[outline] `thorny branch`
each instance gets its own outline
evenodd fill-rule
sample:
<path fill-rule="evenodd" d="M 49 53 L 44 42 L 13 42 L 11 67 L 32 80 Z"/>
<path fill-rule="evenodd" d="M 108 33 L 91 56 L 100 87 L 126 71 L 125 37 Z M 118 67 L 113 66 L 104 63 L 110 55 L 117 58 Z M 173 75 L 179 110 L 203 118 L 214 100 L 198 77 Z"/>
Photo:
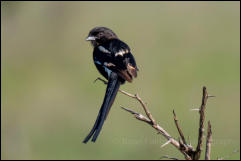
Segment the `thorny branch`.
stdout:
<path fill-rule="evenodd" d="M 210 121 L 208 121 L 208 128 L 207 132 L 206 145 L 205 160 L 210 160 L 211 147 L 212 139 L 212 133 Z"/>
<path fill-rule="evenodd" d="M 186 144 L 186 141 L 183 133 L 179 125 L 178 120 L 176 116 L 176 114 L 174 110 L 173 109 L 174 121 L 180 136 L 184 144 Z"/>
<path fill-rule="evenodd" d="M 196 149 L 195 149 L 190 145 L 192 144 L 187 144 L 183 133 L 178 122 L 175 111 L 173 109 L 174 121 L 178 131 L 181 138 L 181 139 L 177 140 L 170 135 L 167 131 L 158 124 L 156 122 L 154 118 L 144 102 L 139 96 L 138 94 L 133 95 L 129 93 L 122 90 L 118 91 L 122 93 L 125 95 L 137 100 L 141 105 L 146 115 L 146 116 L 143 115 L 125 107 L 120 106 L 122 107 L 121 108 L 130 113 L 134 115 L 136 119 L 144 122 L 148 124 L 154 128 L 160 134 L 167 139 L 167 142 L 160 147 L 162 147 L 167 146 L 165 145 L 171 144 L 179 150 L 184 156 L 186 160 L 199 160 L 201 155 L 204 135 L 205 110 L 206 109 L 207 99 L 210 97 L 216 97 L 214 96 L 208 95 L 206 87 L 204 85 L 203 89 L 203 93 L 201 106 L 198 110 L 200 114 L 199 130 L 198 139 L 198 143 Z M 210 159 L 212 136 L 211 125 L 209 121 L 208 126 L 208 132 L 206 146 L 206 150 L 205 159 Z M 98 78 L 94 81 L 98 80 L 102 81 L 105 85 L 108 82 L 100 78 Z M 177 158 L 169 157 L 165 157 L 163 158 L 167 158 L 177 160 Z"/>
<path fill-rule="evenodd" d="M 129 109 L 128 109 L 124 107 L 121 108 L 129 112 L 134 115 L 136 119 L 146 122 L 159 132 L 161 135 L 165 137 L 168 141 L 160 147 L 163 147 L 170 143 L 171 144 L 177 148 L 184 156 L 186 160 L 194 160 L 194 159 L 198 160 L 200 157 L 202 150 L 201 151 L 203 140 L 204 130 L 205 112 L 208 95 L 207 92 L 206 87 L 203 87 L 203 94 L 202 103 L 199 111 L 200 113 L 200 124 L 199 131 L 198 144 L 196 150 L 189 144 L 189 146 L 186 141 L 183 133 L 178 122 L 175 111 L 173 109 L 174 121 L 178 131 L 181 138 L 180 140 L 177 140 L 172 137 L 167 131 L 158 124 L 156 122 L 154 118 L 148 109 L 146 105 L 139 96 L 138 94 L 135 95 L 127 93 L 127 92 L 120 90 L 119 91 L 124 94 L 139 101 L 143 108 L 147 117 L 141 114 Z M 210 159 L 210 154 L 211 140 L 208 141 L 208 149 L 206 155 L 206 157 Z M 210 132 L 211 130 L 211 125 L 209 121 Z M 210 134 L 209 138 L 210 140 L 211 135 L 211 131 L 209 134 Z M 175 159 L 177 158 L 173 158 L 171 159 Z M 209 97 L 214 97 L 212 96 L 211 96 Z"/>
<path fill-rule="evenodd" d="M 199 129 L 198 142 L 194 156 L 194 159 L 197 160 L 199 159 L 202 151 L 202 147 L 204 135 L 204 129 L 205 113 L 206 105 L 208 97 L 208 93 L 207 92 L 206 87 L 203 87 L 203 90 L 202 103 L 199 111 L 200 115 L 200 122 Z"/>

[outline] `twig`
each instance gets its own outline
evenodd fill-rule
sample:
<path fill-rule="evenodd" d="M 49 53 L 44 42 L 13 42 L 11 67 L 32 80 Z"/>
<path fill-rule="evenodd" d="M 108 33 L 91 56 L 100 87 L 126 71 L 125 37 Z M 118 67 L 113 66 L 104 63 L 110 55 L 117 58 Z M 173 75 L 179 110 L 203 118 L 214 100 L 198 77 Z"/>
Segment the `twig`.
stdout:
<path fill-rule="evenodd" d="M 151 125 L 152 125 L 152 122 L 146 117 L 139 113 L 133 111 L 127 108 L 121 106 L 121 108 L 127 111 L 128 112 L 129 112 L 135 116 L 135 118 L 141 121 L 143 121 Z"/>
<path fill-rule="evenodd" d="M 156 122 L 150 112 L 146 106 L 146 105 L 139 96 L 140 95 L 136 94 L 134 95 L 129 93 L 122 90 L 119 90 L 120 92 L 126 95 L 139 101 L 139 102 L 142 106 L 147 116 L 151 121 L 154 127 L 156 124 Z"/>
<path fill-rule="evenodd" d="M 184 144 L 186 144 L 186 141 L 183 133 L 178 123 L 178 119 L 177 119 L 175 111 L 173 109 L 174 121 L 180 136 Z"/>
<path fill-rule="evenodd" d="M 191 143 L 190 136 L 188 136 L 188 142 L 190 143 L 187 143 L 191 146 L 192 146 Z"/>
<path fill-rule="evenodd" d="M 199 160 L 200 156 L 201 156 L 202 148 L 203 141 L 204 135 L 204 129 L 205 113 L 206 105 L 208 97 L 208 94 L 205 86 L 204 85 L 203 90 L 202 103 L 200 109 L 200 117 L 199 128 L 198 143 L 196 149 L 196 151 L 194 157 L 195 160 Z"/>
<path fill-rule="evenodd" d="M 120 106 L 120 107 L 128 112 L 130 112 L 132 114 L 136 115 L 140 115 L 140 114 L 136 112 L 122 106 Z"/>
<path fill-rule="evenodd" d="M 140 103 L 142 107 L 145 112 L 146 116 L 143 115 L 127 108 L 121 106 L 121 108 L 130 113 L 134 115 L 136 119 L 145 122 L 151 126 L 160 134 L 168 140 L 168 141 L 161 146 L 162 147 L 167 146 L 165 145 L 171 144 L 179 150 L 184 156 L 186 160 L 199 160 L 201 155 L 204 135 L 204 130 L 205 112 L 207 100 L 210 97 L 216 97 L 214 96 L 208 95 L 205 85 L 203 88 L 202 103 L 200 108 L 198 109 L 191 109 L 194 110 L 198 110 L 200 114 L 199 130 L 198 139 L 198 143 L 196 149 L 196 150 L 191 146 L 190 139 L 189 140 L 189 144 L 188 146 L 184 136 L 184 135 L 178 123 L 178 119 L 177 118 L 174 110 L 173 109 L 174 121 L 178 131 L 181 138 L 178 141 L 171 136 L 167 131 L 158 124 L 156 122 L 154 118 L 148 109 L 147 106 L 139 96 L 138 93 L 134 95 L 119 89 L 119 92 L 123 93 L 123 94 L 135 99 Z M 208 126 L 208 133 L 206 145 L 206 150 L 205 159 L 210 159 L 212 136 L 211 125 L 209 121 Z M 99 80 L 107 84 L 107 82 L 101 78 L 97 78 L 96 81 Z M 175 158 L 166 156 L 161 157 L 163 158 L 167 158 L 177 160 L 179 160 Z"/>
<path fill-rule="evenodd" d="M 217 96 L 209 95 L 208 94 L 208 98 L 215 97 Z"/>
<path fill-rule="evenodd" d="M 200 109 L 198 109 L 200 114 L 199 133 L 198 140 L 198 144 L 196 150 L 190 145 L 192 144 L 187 145 L 184 135 L 178 123 L 177 117 L 176 116 L 175 111 L 173 111 L 174 119 L 177 128 L 181 139 L 178 141 L 171 137 L 171 135 L 166 132 L 162 127 L 155 122 L 155 120 L 148 109 L 146 105 L 139 96 L 138 94 L 134 95 L 124 91 L 120 90 L 119 91 L 124 94 L 139 101 L 143 108 L 147 116 L 147 117 L 128 109 L 127 111 L 128 111 L 135 115 L 136 118 L 147 123 L 157 130 L 161 135 L 165 137 L 168 141 L 160 147 L 163 147 L 170 143 L 176 147 L 184 156 L 186 160 L 192 160 L 196 159 L 197 160 L 200 158 L 202 150 L 203 139 L 204 135 L 204 129 L 205 113 L 206 105 L 208 97 L 212 97 L 214 96 L 209 96 L 207 93 L 206 87 L 203 87 L 203 91 L 202 102 Z M 211 147 L 211 142 L 209 142 L 209 147 Z M 210 148 L 206 151 L 210 152 Z M 210 157 L 210 153 L 209 154 Z"/>
<path fill-rule="evenodd" d="M 123 94 L 128 96 L 132 98 L 136 98 L 136 96 L 132 94 L 130 94 L 124 91 L 119 89 L 119 93 L 120 92 Z"/>
<path fill-rule="evenodd" d="M 165 147 L 167 145 L 172 141 L 169 140 L 161 146 L 161 148 Z"/>
<path fill-rule="evenodd" d="M 212 135 L 211 124 L 209 120 L 208 123 L 208 127 L 207 132 L 206 145 L 205 160 L 210 160 L 211 148 L 212 139 Z"/>
<path fill-rule="evenodd" d="M 200 111 L 200 108 L 193 108 L 195 109 L 190 109 L 190 111 Z"/>
<path fill-rule="evenodd" d="M 143 116 L 143 115 L 133 111 L 133 110 L 128 109 L 124 107 L 120 107 L 123 109 L 129 112 L 134 115 L 136 119 L 143 121 L 147 123 L 153 127 L 155 129 L 163 136 L 168 140 L 168 144 L 170 143 L 176 147 L 184 156 L 186 160 L 191 160 L 192 158 L 187 154 L 192 153 L 194 153 L 194 149 L 191 147 L 184 144 L 181 145 L 178 141 L 171 137 L 171 135 L 159 125 L 158 125 L 148 109 L 146 105 L 139 96 L 138 94 L 134 95 L 124 91 L 120 90 L 118 90 L 122 93 L 126 95 L 139 101 L 143 108 L 147 116 L 148 117 Z"/>

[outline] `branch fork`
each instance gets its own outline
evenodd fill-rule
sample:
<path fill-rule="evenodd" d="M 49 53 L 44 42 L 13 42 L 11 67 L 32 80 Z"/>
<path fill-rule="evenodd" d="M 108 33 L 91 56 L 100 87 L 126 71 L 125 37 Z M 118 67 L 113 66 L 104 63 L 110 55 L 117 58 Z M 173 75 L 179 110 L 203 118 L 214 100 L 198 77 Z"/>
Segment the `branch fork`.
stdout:
<path fill-rule="evenodd" d="M 167 139 L 167 142 L 162 145 L 161 144 L 161 148 L 165 147 L 166 145 L 171 144 L 179 150 L 184 156 L 186 160 L 199 160 L 201 155 L 204 135 L 204 130 L 205 112 L 207 100 L 209 97 L 213 97 L 215 96 L 208 95 L 207 92 L 206 87 L 203 87 L 203 94 L 201 106 L 198 110 L 200 114 L 198 142 L 196 149 L 191 146 L 191 144 L 187 144 L 187 142 L 179 124 L 175 111 L 173 109 L 173 116 L 174 122 L 178 131 L 180 138 L 179 140 L 174 139 L 167 131 L 158 124 L 156 122 L 154 118 L 144 102 L 139 96 L 138 94 L 133 95 L 129 93 L 122 90 L 118 91 L 132 98 L 137 100 L 141 105 L 144 111 L 146 116 L 143 115 L 125 107 L 121 107 L 121 108 L 130 113 L 134 115 L 136 119 L 145 122 L 153 127 L 160 134 Z M 208 133 L 206 149 L 205 159 L 210 159 L 211 141 L 212 134 L 211 129 L 211 124 L 209 120 L 208 129 Z M 169 159 L 173 159 L 177 159 L 172 157 Z M 167 158 L 169 157 L 165 157 L 163 158 Z"/>
<path fill-rule="evenodd" d="M 182 131 L 177 118 L 175 111 L 173 109 L 173 117 L 175 125 L 179 134 L 180 138 L 177 140 L 170 135 L 167 131 L 158 124 L 157 123 L 151 113 L 147 107 L 146 103 L 142 100 L 138 94 L 131 94 L 125 91 L 119 89 L 119 92 L 138 101 L 141 105 L 145 113 L 145 115 L 139 113 L 125 107 L 121 106 L 122 109 L 132 114 L 136 119 L 146 123 L 153 127 L 157 132 L 167 139 L 167 142 L 162 145 L 161 144 L 161 148 L 165 147 L 166 145 L 171 144 L 179 150 L 184 156 L 186 160 L 199 160 L 202 152 L 202 148 L 204 136 L 204 130 L 205 114 L 206 106 L 208 98 L 216 96 L 208 95 L 206 87 L 205 86 L 203 87 L 202 98 L 201 107 L 197 109 L 190 109 L 193 111 L 199 111 L 200 116 L 198 134 L 198 141 L 196 149 L 192 147 L 191 143 L 187 144 L 184 134 Z M 211 124 L 209 120 L 208 122 L 208 128 L 207 132 L 206 145 L 205 158 L 206 160 L 210 160 L 211 147 L 212 139 L 212 135 Z M 178 159 L 174 157 L 164 156 L 161 158 L 167 158 L 175 160 L 179 160 Z M 101 78 L 97 78 L 94 82 L 98 80 L 102 81 L 105 85 L 107 82 Z"/>

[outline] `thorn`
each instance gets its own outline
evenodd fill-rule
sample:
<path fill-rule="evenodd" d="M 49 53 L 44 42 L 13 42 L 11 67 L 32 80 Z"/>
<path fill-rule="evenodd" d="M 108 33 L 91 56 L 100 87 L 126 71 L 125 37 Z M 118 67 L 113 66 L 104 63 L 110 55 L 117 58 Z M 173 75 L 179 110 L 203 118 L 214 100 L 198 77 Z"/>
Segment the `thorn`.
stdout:
<path fill-rule="evenodd" d="M 200 111 L 200 109 L 198 108 L 193 108 L 195 109 L 190 109 L 190 111 Z"/>
<path fill-rule="evenodd" d="M 178 136 L 178 140 L 181 145 L 183 145 L 184 144 L 181 138 L 179 137 Z"/>
<path fill-rule="evenodd" d="M 172 141 L 170 140 L 169 140 L 160 147 L 162 148 L 167 145 Z"/>
<path fill-rule="evenodd" d="M 188 136 L 189 145 L 192 146 L 191 143 L 190 136 Z"/>
<path fill-rule="evenodd" d="M 174 109 L 173 108 L 173 114 L 175 118 L 176 116 Z"/>
<path fill-rule="evenodd" d="M 176 114 L 174 110 L 173 108 L 173 110 L 174 120 L 177 121 L 178 121 L 177 116 L 176 118 Z"/>
<path fill-rule="evenodd" d="M 136 98 L 139 98 L 139 96 L 137 92 L 135 95 Z"/>
<path fill-rule="evenodd" d="M 210 95 L 206 96 L 209 98 L 211 97 L 215 97 L 217 96 Z"/>
<path fill-rule="evenodd" d="M 138 113 L 126 108 L 122 106 L 120 106 L 120 107 L 128 112 L 130 112 L 132 114 L 138 115 Z"/>

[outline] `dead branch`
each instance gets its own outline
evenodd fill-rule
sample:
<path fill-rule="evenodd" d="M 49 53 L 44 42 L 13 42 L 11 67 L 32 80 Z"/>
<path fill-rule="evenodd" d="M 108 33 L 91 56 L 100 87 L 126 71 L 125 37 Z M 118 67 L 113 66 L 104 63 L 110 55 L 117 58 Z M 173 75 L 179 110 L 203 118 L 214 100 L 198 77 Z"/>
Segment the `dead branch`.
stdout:
<path fill-rule="evenodd" d="M 138 94 L 131 94 L 125 91 L 119 89 L 119 92 L 138 101 L 141 105 L 144 111 L 146 116 L 143 115 L 130 109 L 121 106 L 122 109 L 134 115 L 135 118 L 148 124 L 154 128 L 160 134 L 167 139 L 167 142 L 162 145 L 161 148 L 169 144 L 171 144 L 179 150 L 184 156 L 186 160 L 199 160 L 202 152 L 202 147 L 204 135 L 205 110 L 206 109 L 207 99 L 210 97 L 216 97 L 214 96 L 208 95 L 206 87 L 204 85 L 203 90 L 201 107 L 198 109 L 194 109 L 199 111 L 200 115 L 198 141 L 196 149 L 194 149 L 189 140 L 189 144 L 186 143 L 185 137 L 181 129 L 177 119 L 175 111 L 173 109 L 174 120 L 176 127 L 181 138 L 177 140 L 170 135 L 167 131 L 156 122 L 153 116 L 142 99 L 140 98 Z M 210 158 L 211 146 L 212 140 L 212 136 L 211 125 L 209 121 L 208 126 L 208 132 L 206 144 L 206 150 L 205 159 L 209 160 Z M 100 78 L 98 78 L 94 81 L 99 80 L 107 84 L 107 82 Z M 176 158 L 163 156 L 163 157 L 171 159 L 177 160 Z"/>
<path fill-rule="evenodd" d="M 202 102 L 201 106 L 199 110 L 200 114 L 200 124 L 199 129 L 198 144 L 196 150 L 189 144 L 188 145 L 186 141 L 183 133 L 178 122 L 175 111 L 173 109 L 174 121 L 178 131 L 181 138 L 179 141 L 178 141 L 171 136 L 167 131 L 158 124 L 156 122 L 154 118 L 143 101 L 139 96 L 138 94 L 134 95 L 129 93 L 122 90 L 118 90 L 122 93 L 128 96 L 137 100 L 141 105 L 147 117 L 141 114 L 127 108 L 123 107 L 122 108 L 127 111 L 134 115 L 136 119 L 143 121 L 149 124 L 163 136 L 167 139 L 167 142 L 162 145 L 161 148 L 169 144 L 171 144 L 177 148 L 184 156 L 186 160 L 190 160 L 199 159 L 201 154 L 202 150 L 201 151 L 203 140 L 204 130 L 205 112 L 208 95 L 207 92 L 206 87 L 203 87 L 203 93 Z M 209 139 L 208 144 L 207 154 L 209 152 L 208 156 L 210 157 L 210 152 L 211 142 Z M 214 97 L 215 96 L 211 96 L 209 97 Z M 177 158 L 172 158 L 175 159 Z"/>
<path fill-rule="evenodd" d="M 210 160 L 211 148 L 212 139 L 212 135 L 211 124 L 209 120 L 208 123 L 208 127 L 207 132 L 206 145 L 205 160 Z"/>
<path fill-rule="evenodd" d="M 135 116 L 135 118 L 141 121 L 143 121 L 149 124 L 149 125 L 153 125 L 152 124 L 151 120 L 150 120 L 141 114 L 133 111 L 124 107 L 121 106 L 121 108 L 127 111 L 128 112 L 129 112 Z"/>
<path fill-rule="evenodd" d="M 200 160 L 199 159 L 201 155 L 202 149 L 203 140 L 204 136 L 204 129 L 205 113 L 206 105 L 208 97 L 208 95 L 205 85 L 203 88 L 203 93 L 201 106 L 199 111 L 200 115 L 199 129 L 198 142 L 194 156 L 195 161 L 196 160 Z"/>
<path fill-rule="evenodd" d="M 140 102 L 141 105 L 144 110 L 147 117 L 139 113 L 135 112 L 132 110 L 128 109 L 124 107 L 121 108 L 131 113 L 132 114 L 134 114 L 135 118 L 141 121 L 143 121 L 147 123 L 153 127 L 155 129 L 163 136 L 168 140 L 168 144 L 170 143 L 176 147 L 184 156 L 187 160 L 191 160 L 192 158 L 187 154 L 194 153 L 194 149 L 191 147 L 176 140 L 172 137 L 171 136 L 166 130 L 156 123 L 156 122 L 152 115 L 148 109 L 146 105 L 139 96 L 138 94 L 134 95 L 121 90 L 118 90 L 122 93 L 130 97 L 135 99 Z M 165 147 L 165 144 L 164 145 Z"/>
<path fill-rule="evenodd" d="M 178 123 L 178 119 L 177 119 L 175 111 L 173 109 L 174 121 L 180 136 L 184 144 L 186 144 L 186 141 L 183 133 Z"/>
<path fill-rule="evenodd" d="M 154 125 L 152 121 L 148 118 L 141 114 L 133 111 L 124 107 L 120 107 L 123 109 L 132 114 L 134 114 L 135 118 L 139 120 L 147 123 L 157 130 L 158 132 L 159 133 L 163 135 L 167 140 L 177 148 L 180 149 L 180 145 L 179 142 L 171 137 L 170 134 L 169 134 L 160 126 L 158 124 Z"/>

